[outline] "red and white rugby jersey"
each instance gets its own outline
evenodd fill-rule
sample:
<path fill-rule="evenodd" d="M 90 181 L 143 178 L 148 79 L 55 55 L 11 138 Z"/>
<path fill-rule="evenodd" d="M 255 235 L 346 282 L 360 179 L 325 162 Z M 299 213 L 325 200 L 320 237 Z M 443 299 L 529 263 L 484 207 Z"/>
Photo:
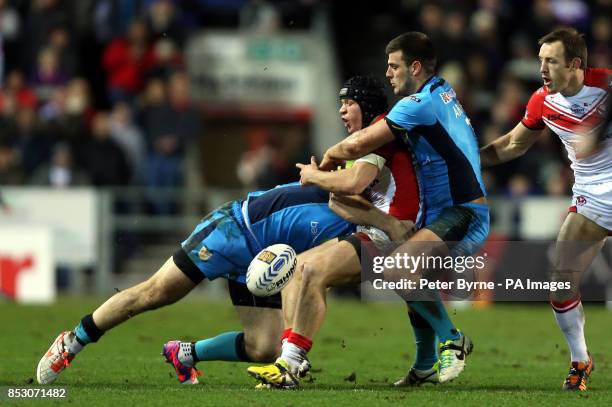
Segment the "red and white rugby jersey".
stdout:
<path fill-rule="evenodd" d="M 597 151 L 587 156 L 581 156 L 577 149 L 577 145 L 586 132 L 599 131 L 604 117 L 612 78 L 612 70 L 588 68 L 585 71 L 584 87 L 574 96 L 565 96 L 559 93 L 549 93 L 547 88 L 543 87 L 534 92 L 529 101 L 522 123 L 527 127 L 534 130 L 540 130 L 547 126 L 560 137 L 567 151 L 575 177 L 575 182 L 580 184 L 597 183 L 607 181 L 612 181 L 612 138 L 607 137 Z"/>
<path fill-rule="evenodd" d="M 399 141 L 394 141 L 355 161 L 358 162 L 368 162 L 375 165 L 379 168 L 379 175 L 364 192 L 365 197 L 376 207 L 384 212 L 401 220 L 411 220 L 418 224 L 420 217 L 420 194 L 411 154 Z"/>

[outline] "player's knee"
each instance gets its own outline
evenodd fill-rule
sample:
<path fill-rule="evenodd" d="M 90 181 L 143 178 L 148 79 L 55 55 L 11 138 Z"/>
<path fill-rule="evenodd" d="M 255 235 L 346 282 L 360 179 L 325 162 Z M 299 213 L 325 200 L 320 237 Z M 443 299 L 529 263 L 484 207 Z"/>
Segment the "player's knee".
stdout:
<path fill-rule="evenodd" d="M 344 282 L 348 278 L 346 274 L 346 270 L 340 270 L 336 268 L 334 264 L 327 263 L 323 261 L 315 265 L 311 263 L 305 266 L 303 276 L 303 281 L 301 287 L 302 290 L 315 290 L 320 291 Z"/>
<path fill-rule="evenodd" d="M 317 269 L 314 264 L 310 263 L 305 263 L 302 273 L 302 289 L 313 288 L 318 286 L 322 284 L 321 273 Z"/>
<path fill-rule="evenodd" d="M 145 309 L 149 310 L 157 308 L 160 306 L 163 299 L 159 292 L 158 292 L 152 287 L 148 289 L 147 290 L 144 296 Z"/>
<path fill-rule="evenodd" d="M 155 309 L 173 302 L 168 288 L 154 280 L 149 280 L 145 286 L 144 295 L 143 295 L 147 309 Z"/>

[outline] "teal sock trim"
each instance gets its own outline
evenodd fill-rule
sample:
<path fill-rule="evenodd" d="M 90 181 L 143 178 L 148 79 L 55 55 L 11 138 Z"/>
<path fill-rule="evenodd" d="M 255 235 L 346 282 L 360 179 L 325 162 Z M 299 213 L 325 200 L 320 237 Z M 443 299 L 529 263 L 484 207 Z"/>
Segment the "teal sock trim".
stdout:
<path fill-rule="evenodd" d="M 74 329 L 74 332 L 76 336 L 78 341 L 83 345 L 85 345 L 91 343 L 92 341 L 87 334 L 84 328 L 83 327 L 82 323 L 78 323 L 80 324 Z"/>

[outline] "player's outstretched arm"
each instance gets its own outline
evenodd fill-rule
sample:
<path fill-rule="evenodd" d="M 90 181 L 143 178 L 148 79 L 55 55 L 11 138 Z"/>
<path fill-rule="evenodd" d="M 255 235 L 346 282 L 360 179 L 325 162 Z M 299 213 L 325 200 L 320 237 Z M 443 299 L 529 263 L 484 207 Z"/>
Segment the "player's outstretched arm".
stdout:
<path fill-rule="evenodd" d="M 537 138 L 541 134 L 541 130 L 531 130 L 522 123 L 520 123 L 508 133 L 480 149 L 481 166 L 486 167 L 500 164 L 512 160 L 521 156 L 533 145 Z"/>
<path fill-rule="evenodd" d="M 339 164 L 341 165 L 347 160 L 355 159 L 361 157 L 394 140 L 394 136 L 385 120 L 380 120 L 370 126 L 356 132 L 335 145 L 329 148 L 326 152 L 319 168 L 325 171 L 334 170 Z"/>
<path fill-rule="evenodd" d="M 327 172 L 319 170 L 315 158 L 312 156 L 310 164 L 296 164 L 296 167 L 300 169 L 300 183 L 305 186 L 310 185 L 316 185 L 331 192 L 341 194 L 356 195 L 360 194 L 375 180 L 378 175 L 379 171 L 378 167 L 368 162 L 357 162 L 349 168 L 331 172 Z"/>
<path fill-rule="evenodd" d="M 329 206 L 337 215 L 354 224 L 373 226 L 384 231 L 393 242 L 403 242 L 416 232 L 414 223 L 410 221 L 401 221 L 385 213 L 377 208 L 369 201 L 358 195 L 349 196 L 332 194 L 329 202 Z"/>

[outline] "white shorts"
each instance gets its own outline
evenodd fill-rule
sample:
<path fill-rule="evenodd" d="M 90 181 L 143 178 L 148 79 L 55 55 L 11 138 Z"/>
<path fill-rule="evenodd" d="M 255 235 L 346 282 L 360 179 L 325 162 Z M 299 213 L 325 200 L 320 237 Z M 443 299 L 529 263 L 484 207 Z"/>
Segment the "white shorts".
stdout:
<path fill-rule="evenodd" d="M 609 231 L 612 231 L 612 182 L 608 181 L 609 182 L 590 184 L 574 184 L 573 191 L 572 205 L 569 210 L 580 214 L 591 220 Z"/>

